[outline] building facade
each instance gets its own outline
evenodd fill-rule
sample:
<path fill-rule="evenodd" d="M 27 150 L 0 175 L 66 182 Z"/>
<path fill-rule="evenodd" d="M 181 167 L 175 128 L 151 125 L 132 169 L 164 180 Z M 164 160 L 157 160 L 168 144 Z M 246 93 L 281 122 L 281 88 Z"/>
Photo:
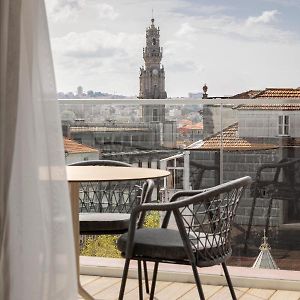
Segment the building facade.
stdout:
<path fill-rule="evenodd" d="M 289 102 L 289 99 L 300 99 L 300 88 L 268 88 L 262 91 L 250 90 L 228 98 L 228 104 L 231 99 L 245 99 L 245 104 L 237 106 L 229 104 L 223 108 L 222 129 L 220 122 L 220 107 L 216 105 L 206 105 L 203 114 L 205 139 L 193 147 L 187 147 L 188 150 L 198 150 L 191 154 L 191 158 L 207 165 L 219 165 L 220 147 L 220 134 L 222 130 L 223 156 L 223 180 L 227 181 L 238 177 L 249 175 L 255 180 L 260 167 L 265 164 L 276 164 L 283 160 L 294 160 L 300 158 L 300 135 L 297 129 L 300 125 L 300 104 Z M 294 213 L 300 209 L 300 203 L 296 201 L 283 201 L 284 196 L 274 199 L 270 212 L 268 211 L 270 201 L 266 192 L 266 196 L 257 198 L 253 219 L 253 224 L 259 226 L 265 226 L 268 214 L 270 226 L 275 228 L 283 224 L 300 223 L 300 217 Z M 241 201 L 235 221 L 243 225 L 247 225 L 251 211 L 253 196 L 248 189 L 245 196 Z M 298 164 L 294 164 L 292 172 L 294 184 L 298 186 L 300 180 Z M 263 180 L 271 180 L 275 176 L 276 168 L 262 173 Z M 203 184 L 211 184 L 213 174 L 204 175 Z M 273 103 L 263 104 L 263 99 L 281 99 L 281 103 Z M 247 99 L 262 99 L 262 104 L 247 104 Z M 279 175 L 279 182 L 285 182 L 286 178 L 285 169 Z M 231 129 L 231 135 L 228 134 Z"/>

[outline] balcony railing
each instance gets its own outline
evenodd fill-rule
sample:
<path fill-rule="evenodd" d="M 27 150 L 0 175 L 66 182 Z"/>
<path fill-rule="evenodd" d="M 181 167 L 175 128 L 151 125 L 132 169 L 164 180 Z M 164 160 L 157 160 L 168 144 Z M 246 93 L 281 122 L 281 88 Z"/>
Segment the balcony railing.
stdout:
<path fill-rule="evenodd" d="M 232 235 L 234 252 L 229 264 L 236 266 L 252 266 L 260 251 L 264 230 L 270 246 L 269 251 L 280 269 L 295 270 L 300 271 L 300 213 L 300 146 L 300 99 L 228 99 L 224 98 L 210 99 L 171 98 L 173 99 L 59 99 L 63 123 L 64 134 L 69 138 L 89 146 L 95 151 L 77 153 L 66 150 L 66 163 L 78 160 L 101 158 L 123 160 L 138 166 L 169 169 L 172 175 L 160 185 L 154 196 L 167 199 L 175 190 L 190 188 L 196 189 L 209 187 L 235 178 L 247 175 L 252 176 L 253 184 L 246 192 L 239 206 Z M 163 114 L 158 117 L 151 114 L 151 108 L 155 108 Z"/>

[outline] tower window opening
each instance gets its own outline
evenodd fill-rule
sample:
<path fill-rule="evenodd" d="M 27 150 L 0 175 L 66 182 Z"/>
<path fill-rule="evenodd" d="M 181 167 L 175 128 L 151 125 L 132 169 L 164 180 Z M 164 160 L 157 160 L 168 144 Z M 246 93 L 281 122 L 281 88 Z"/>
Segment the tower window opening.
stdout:
<path fill-rule="evenodd" d="M 153 109 L 153 110 L 152 114 L 153 112 L 152 119 L 154 121 L 159 121 L 159 118 L 158 109 Z"/>

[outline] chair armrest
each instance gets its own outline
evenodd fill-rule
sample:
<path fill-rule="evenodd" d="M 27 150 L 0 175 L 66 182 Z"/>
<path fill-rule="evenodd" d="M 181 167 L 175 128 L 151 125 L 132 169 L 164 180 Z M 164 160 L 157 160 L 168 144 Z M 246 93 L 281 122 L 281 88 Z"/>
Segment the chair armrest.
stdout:
<path fill-rule="evenodd" d="M 194 196 L 194 195 L 202 193 L 207 191 L 211 189 L 212 188 L 206 188 L 208 189 L 194 190 L 185 190 L 176 192 L 170 199 L 169 202 L 173 202 L 178 200 L 178 198 L 185 197 Z"/>
<path fill-rule="evenodd" d="M 240 192 L 235 194 L 240 198 L 246 186 L 250 184 L 252 180 L 249 176 L 246 176 L 220 185 L 215 187 L 210 188 L 206 190 L 190 191 L 183 191 L 175 193 L 172 198 L 171 197 L 172 202 L 166 203 L 146 203 L 136 206 L 133 210 L 130 219 L 127 241 L 126 250 L 126 258 L 132 257 L 134 246 L 134 238 L 136 227 L 136 223 L 139 214 L 150 210 L 157 211 L 168 211 L 164 219 L 162 227 L 165 228 L 164 225 L 167 225 L 168 221 L 167 219 L 172 211 L 174 212 L 177 221 L 178 216 L 179 227 L 181 221 L 181 230 L 183 233 L 183 222 L 179 217 L 180 212 L 179 211 L 180 208 L 188 206 L 194 204 L 200 205 L 208 201 L 213 197 L 217 197 L 222 194 L 231 192 L 234 189 L 238 189 Z M 180 197 L 186 195 L 193 195 L 183 200 L 176 200 Z"/>
<path fill-rule="evenodd" d="M 198 190 L 180 191 L 176 193 L 171 197 L 170 202 L 166 203 L 144 203 L 135 207 L 131 214 L 129 227 L 128 232 L 127 246 L 126 252 L 126 256 L 131 257 L 134 245 L 133 244 L 134 235 L 136 230 L 136 226 L 139 214 L 144 213 L 148 211 L 166 211 L 167 213 L 163 221 L 162 227 L 165 228 L 167 227 L 171 212 L 176 209 L 191 204 L 191 198 L 187 199 L 177 200 L 180 198 L 186 196 L 193 196 L 197 195 L 201 193 L 207 192 L 211 189 L 204 190 Z M 205 199 L 203 196 L 203 202 Z"/>

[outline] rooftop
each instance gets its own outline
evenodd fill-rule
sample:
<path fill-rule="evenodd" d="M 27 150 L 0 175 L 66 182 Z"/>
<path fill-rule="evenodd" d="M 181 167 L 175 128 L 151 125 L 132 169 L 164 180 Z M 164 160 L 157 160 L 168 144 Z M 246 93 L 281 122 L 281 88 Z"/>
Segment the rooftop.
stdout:
<path fill-rule="evenodd" d="M 83 144 L 81 144 L 71 139 L 64 138 L 64 146 L 65 152 L 70 153 L 74 153 L 72 154 L 79 153 L 95 153 L 100 151 L 96 149 Z"/>
<path fill-rule="evenodd" d="M 222 142 L 221 139 L 221 131 L 203 140 L 192 144 L 185 149 L 189 150 L 210 151 L 219 151 L 222 145 L 224 151 L 235 151 L 264 150 L 275 149 L 279 146 L 272 144 L 260 143 L 256 143 L 248 140 L 244 138 L 239 137 L 238 132 L 238 123 L 235 123 L 222 130 Z"/>
<path fill-rule="evenodd" d="M 73 132 L 110 132 L 129 131 L 149 131 L 149 128 L 143 127 L 122 127 L 114 126 L 116 127 L 96 126 L 74 126 L 75 127 L 70 127 L 70 131 Z"/>
<path fill-rule="evenodd" d="M 260 247 L 258 248 L 261 250 L 252 267 L 253 268 L 275 269 L 278 269 L 278 267 L 270 252 L 271 248 L 267 241 L 267 238 L 264 230 L 264 234 L 262 243 Z"/>
<path fill-rule="evenodd" d="M 295 88 L 297 89 L 291 88 L 266 88 L 266 89 L 255 95 L 254 96 L 253 98 L 300 98 L 300 88 Z"/>
<path fill-rule="evenodd" d="M 236 107 L 236 109 L 241 110 L 274 110 L 285 111 L 289 111 L 300 110 L 300 104 L 271 104 L 263 105 L 253 104 L 248 105 L 243 105 Z"/>
<path fill-rule="evenodd" d="M 250 90 L 230 97 L 230 99 L 285 99 L 293 98 L 294 99 L 300 99 L 300 88 L 267 88 L 264 90 Z M 243 110 L 282 110 L 286 111 L 291 110 L 300 110 L 300 104 L 288 104 L 283 100 L 283 104 L 267 104 L 269 105 L 264 104 L 260 105 L 258 104 L 250 105 L 242 105 L 237 107 L 238 109 Z"/>

